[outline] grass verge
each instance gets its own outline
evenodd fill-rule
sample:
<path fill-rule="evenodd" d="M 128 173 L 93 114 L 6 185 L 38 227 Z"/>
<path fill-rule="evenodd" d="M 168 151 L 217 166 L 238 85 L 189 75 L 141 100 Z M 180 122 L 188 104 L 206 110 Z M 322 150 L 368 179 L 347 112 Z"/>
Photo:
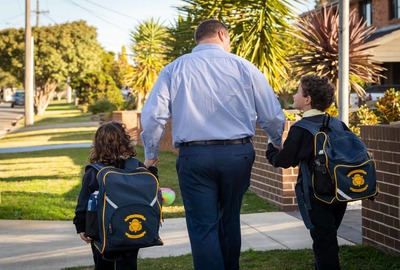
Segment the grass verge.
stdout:
<path fill-rule="evenodd" d="M 313 261 L 313 253 L 311 249 L 303 249 L 301 250 L 284 250 L 256 251 L 250 250 L 242 253 L 240 260 L 240 269 L 245 270 L 297 270 L 314 269 Z M 347 270 L 395 270 L 400 269 L 400 257 L 387 254 L 370 246 L 360 245 L 355 246 L 340 246 L 340 258 L 341 268 Z M 150 270 L 157 269 L 168 270 L 183 269 L 188 270 L 193 269 L 191 254 L 182 256 L 172 257 L 138 259 L 138 268 L 142 270 Z M 66 268 L 63 270 L 91 270 L 94 266 L 81 266 L 83 267 Z"/>

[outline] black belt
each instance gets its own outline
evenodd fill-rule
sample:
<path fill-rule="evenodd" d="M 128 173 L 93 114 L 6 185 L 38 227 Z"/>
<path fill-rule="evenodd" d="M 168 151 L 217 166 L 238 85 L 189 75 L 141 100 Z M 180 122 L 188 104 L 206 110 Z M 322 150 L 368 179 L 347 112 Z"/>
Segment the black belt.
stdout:
<path fill-rule="evenodd" d="M 244 144 L 252 142 L 251 137 L 244 137 L 246 138 L 231 140 L 214 140 L 198 141 L 184 142 L 179 144 L 179 146 L 198 146 L 217 145 L 227 145 Z"/>

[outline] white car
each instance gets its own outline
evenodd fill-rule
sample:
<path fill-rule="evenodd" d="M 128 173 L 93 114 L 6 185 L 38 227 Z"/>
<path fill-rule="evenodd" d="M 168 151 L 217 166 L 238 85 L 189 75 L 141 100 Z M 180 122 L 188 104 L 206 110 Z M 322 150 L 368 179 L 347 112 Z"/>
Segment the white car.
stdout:
<path fill-rule="evenodd" d="M 129 87 L 124 87 L 120 89 L 124 100 L 130 99 L 129 98 L 131 95 L 132 97 L 132 92 Z"/>

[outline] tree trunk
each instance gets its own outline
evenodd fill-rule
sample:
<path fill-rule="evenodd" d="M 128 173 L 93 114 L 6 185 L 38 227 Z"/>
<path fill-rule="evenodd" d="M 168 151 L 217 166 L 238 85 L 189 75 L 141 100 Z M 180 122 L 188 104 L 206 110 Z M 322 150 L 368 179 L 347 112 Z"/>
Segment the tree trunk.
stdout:
<path fill-rule="evenodd" d="M 137 95 L 137 109 L 140 110 L 142 109 L 143 105 L 143 94 L 140 92 L 138 92 Z"/>
<path fill-rule="evenodd" d="M 50 82 L 46 83 L 43 87 L 38 88 L 34 97 L 34 108 L 37 115 L 42 116 L 47 108 L 50 102 L 53 98 L 57 84 L 57 83 L 53 81 L 54 82 Z"/>

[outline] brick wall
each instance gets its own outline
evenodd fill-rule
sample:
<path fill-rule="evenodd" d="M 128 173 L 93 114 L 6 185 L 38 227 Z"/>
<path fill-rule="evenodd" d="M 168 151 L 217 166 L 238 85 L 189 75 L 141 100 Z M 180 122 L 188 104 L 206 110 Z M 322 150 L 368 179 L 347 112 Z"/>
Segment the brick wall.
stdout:
<path fill-rule="evenodd" d="M 297 202 L 294 190 L 295 185 L 297 180 L 298 168 L 288 168 L 290 169 L 275 168 L 268 163 L 265 156 L 265 152 L 268 138 L 264 131 L 257 125 L 255 137 L 253 139 L 253 143 L 256 153 L 256 157 L 251 176 L 251 185 L 250 189 L 258 195 L 276 206 L 283 211 L 291 211 L 297 209 Z M 284 140 L 287 137 L 287 133 L 290 127 L 295 122 L 287 121 L 285 127 L 285 131 L 283 135 Z"/>
<path fill-rule="evenodd" d="M 362 233 L 363 243 L 371 245 L 387 251 L 394 254 L 400 255 L 400 160 L 400 125 L 378 125 L 374 126 L 365 126 L 361 127 L 361 136 L 368 148 L 373 154 L 376 161 L 377 171 L 377 177 L 379 190 L 379 194 L 373 202 L 366 200 L 362 200 Z"/>
<path fill-rule="evenodd" d="M 379 29 L 380 28 L 385 26 L 398 24 L 400 23 L 400 19 L 398 18 L 394 19 L 390 19 L 390 1 L 388 0 L 373 0 L 372 3 L 372 24 Z M 358 2 L 354 2 L 350 4 L 350 10 L 357 9 L 357 15 L 359 20 L 359 7 L 360 3 Z"/>

